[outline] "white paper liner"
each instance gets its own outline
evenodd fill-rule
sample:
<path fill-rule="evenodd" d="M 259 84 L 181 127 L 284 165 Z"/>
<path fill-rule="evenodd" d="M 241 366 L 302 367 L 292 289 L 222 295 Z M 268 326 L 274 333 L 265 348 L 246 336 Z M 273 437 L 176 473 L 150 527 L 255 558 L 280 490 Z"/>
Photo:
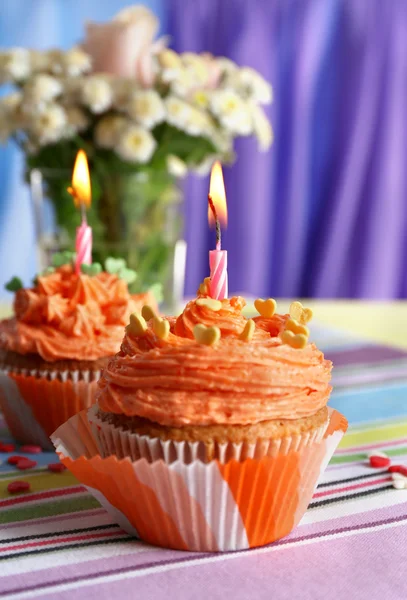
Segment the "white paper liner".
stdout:
<path fill-rule="evenodd" d="M 101 420 L 97 415 L 98 405 L 93 405 L 88 411 L 88 419 L 101 456 L 106 457 L 114 454 L 120 459 L 128 457 L 133 461 L 144 458 L 150 463 L 161 459 L 170 464 L 178 460 L 187 464 L 199 459 L 203 462 L 208 462 L 208 453 L 207 448 L 203 442 L 194 442 L 163 440 L 131 432 Z M 240 461 L 250 458 L 258 459 L 264 456 L 275 456 L 279 454 L 286 454 L 291 451 L 300 452 L 303 448 L 321 441 L 328 425 L 329 419 L 321 426 L 311 431 L 300 435 L 286 436 L 280 439 L 260 440 L 256 443 L 214 443 L 210 449 L 211 455 L 216 457 L 220 462 L 225 463 L 233 459 Z"/>
<path fill-rule="evenodd" d="M 130 534 L 160 546 L 185 550 L 208 552 L 241 550 L 270 543 L 288 534 L 300 521 L 316 487 L 322 464 L 327 464 L 344 433 L 339 428 L 326 438 L 303 445 L 291 444 L 299 449 L 293 453 L 282 447 L 274 458 L 264 457 L 258 460 L 233 461 L 222 467 L 216 460 L 206 463 L 196 459 L 188 464 L 180 460 L 168 463 L 161 459 L 151 462 L 144 458 L 131 462 L 129 458 L 120 460 L 114 455 L 101 459 L 98 453 L 94 432 L 86 421 L 85 415 L 81 413 L 59 428 L 52 437 L 55 446 L 63 461 L 68 457 L 74 461 L 66 463 L 76 477 L 89 489 L 118 523 Z"/>
<path fill-rule="evenodd" d="M 82 409 L 90 407 L 95 401 L 96 382 L 100 375 L 100 371 L 50 371 L 35 369 L 17 369 L 12 366 L 0 365 L 0 409 L 3 413 L 8 427 L 14 438 L 21 444 L 33 444 L 40 445 L 43 449 L 54 450 L 49 438 L 50 433 L 71 416 Z M 37 419 L 29 402 L 26 401 L 17 383 L 12 376 L 22 377 L 31 379 L 31 394 L 37 405 L 41 403 L 44 418 L 41 422 Z M 71 381 L 71 387 L 65 391 L 62 384 L 57 393 L 53 398 L 49 389 L 41 398 L 41 386 L 57 380 L 63 384 Z M 48 428 L 44 423 L 49 423 Z"/>

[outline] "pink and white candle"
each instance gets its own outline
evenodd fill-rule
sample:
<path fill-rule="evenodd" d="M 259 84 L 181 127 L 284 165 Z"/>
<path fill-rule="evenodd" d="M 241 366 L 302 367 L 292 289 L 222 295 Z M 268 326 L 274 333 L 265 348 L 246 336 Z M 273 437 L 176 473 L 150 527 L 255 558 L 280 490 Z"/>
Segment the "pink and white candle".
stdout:
<path fill-rule="evenodd" d="M 67 189 L 72 196 L 76 207 L 81 208 L 82 218 L 82 224 L 77 228 L 76 235 L 76 253 L 75 270 L 76 274 L 80 274 L 82 264 L 92 264 L 92 229 L 87 223 L 86 210 L 91 204 L 91 190 L 89 169 L 86 155 L 83 150 L 79 150 L 75 162 L 72 180 L 72 187 Z"/>
<path fill-rule="evenodd" d="M 212 212 L 216 227 L 216 249 L 209 252 L 210 276 L 210 296 L 214 299 L 221 300 L 227 298 L 228 294 L 227 256 L 227 251 L 221 249 L 221 235 L 220 224 L 215 206 L 210 194 L 208 197 L 209 206 Z"/>

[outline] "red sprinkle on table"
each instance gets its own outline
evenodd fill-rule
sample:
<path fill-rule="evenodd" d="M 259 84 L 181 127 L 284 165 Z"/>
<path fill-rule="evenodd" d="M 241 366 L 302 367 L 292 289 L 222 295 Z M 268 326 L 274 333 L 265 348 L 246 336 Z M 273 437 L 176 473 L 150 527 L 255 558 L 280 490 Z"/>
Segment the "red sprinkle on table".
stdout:
<path fill-rule="evenodd" d="M 9 465 L 15 465 L 20 461 L 24 459 L 25 457 L 20 456 L 16 455 L 12 455 L 14 456 L 9 457 L 7 461 Z"/>
<path fill-rule="evenodd" d="M 52 463 L 48 465 L 48 469 L 49 471 L 57 473 L 62 472 L 66 470 L 66 466 L 62 463 Z"/>
<path fill-rule="evenodd" d="M 401 465 L 392 465 L 394 466 L 390 466 L 388 470 L 391 473 L 398 473 L 404 475 L 406 478 L 407 476 L 407 466 Z"/>
<path fill-rule="evenodd" d="M 30 483 L 23 481 L 15 481 L 11 483 L 7 486 L 7 488 L 8 492 L 12 494 L 26 491 L 30 490 Z"/>
<path fill-rule="evenodd" d="M 16 463 L 16 467 L 21 470 L 31 469 L 32 468 L 36 466 L 37 466 L 37 462 L 23 457 Z"/>
<path fill-rule="evenodd" d="M 0 452 L 2 452 L 9 453 L 14 451 L 15 449 L 15 445 L 13 444 L 5 444 L 0 442 Z"/>
<path fill-rule="evenodd" d="M 33 454 L 37 454 L 42 452 L 42 448 L 40 446 L 36 445 L 24 445 L 20 447 L 20 452 L 24 453 Z"/>
<path fill-rule="evenodd" d="M 370 466 L 374 468 L 380 468 L 389 467 L 391 463 L 391 460 L 387 457 L 374 455 L 369 457 Z"/>

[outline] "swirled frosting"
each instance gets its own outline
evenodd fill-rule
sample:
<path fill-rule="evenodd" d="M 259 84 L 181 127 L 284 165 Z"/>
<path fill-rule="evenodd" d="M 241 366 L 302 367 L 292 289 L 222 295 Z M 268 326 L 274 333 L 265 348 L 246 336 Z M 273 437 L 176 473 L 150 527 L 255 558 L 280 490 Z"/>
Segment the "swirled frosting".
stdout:
<path fill-rule="evenodd" d="M 129 293 L 127 283 L 116 275 L 103 272 L 92 277 L 84 274 L 76 275 L 70 265 L 64 265 L 50 274 L 38 277 L 36 286 L 31 289 L 21 289 L 16 292 L 14 303 L 15 317 L 0 322 L 0 347 L 21 354 L 36 354 L 50 362 L 67 359 L 82 360 L 93 360 L 114 355 L 119 350 L 123 335 L 123 328 L 132 312 L 139 310 L 144 303 L 152 301 L 148 295 L 133 296 Z"/>
<path fill-rule="evenodd" d="M 255 332 L 250 342 L 240 340 L 239 336 L 248 320 L 240 312 L 246 303 L 241 297 L 222 300 L 222 308 L 218 311 L 199 305 L 196 300 L 188 303 L 178 319 L 170 318 L 170 335 L 164 340 L 155 335 L 151 320 L 143 335 L 134 335 L 128 327 L 119 353 L 110 361 L 98 385 L 99 408 L 105 412 L 143 417 L 162 425 L 180 427 L 187 425 L 238 424 L 249 424 L 272 419 L 294 419 L 313 415 L 327 403 L 331 389 L 329 384 L 332 365 L 312 343 L 300 351 L 282 343 L 278 335 L 289 315 L 275 315 L 270 318 L 258 317 Z M 213 346 L 200 345 L 193 337 L 193 327 L 198 323 L 220 327 L 222 339 Z"/>

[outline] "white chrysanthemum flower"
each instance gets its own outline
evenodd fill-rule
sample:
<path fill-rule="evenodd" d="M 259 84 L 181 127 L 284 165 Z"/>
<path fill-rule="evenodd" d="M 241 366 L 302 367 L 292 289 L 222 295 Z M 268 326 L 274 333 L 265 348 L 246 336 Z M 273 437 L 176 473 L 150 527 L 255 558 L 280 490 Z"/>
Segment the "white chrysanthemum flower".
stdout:
<path fill-rule="evenodd" d="M 31 71 L 30 62 L 30 53 L 28 50 L 21 48 L 14 48 L 0 53 L 0 82 L 15 81 L 23 81 L 28 77 Z"/>
<path fill-rule="evenodd" d="M 224 127 L 230 131 L 238 135 L 249 135 L 253 129 L 251 115 L 249 110 L 246 104 L 234 90 L 228 89 L 222 89 L 214 92 L 211 98 L 211 106 L 212 110 Z"/>
<path fill-rule="evenodd" d="M 18 129 L 23 129 L 25 125 L 25 121 L 24 116 L 21 110 L 22 95 L 21 92 L 14 92 L 6 96 L 0 97 L 0 143 L 5 143 L 10 136 Z"/>
<path fill-rule="evenodd" d="M 62 68 L 64 73 L 69 76 L 76 77 L 90 71 L 92 66 L 92 61 L 90 56 L 79 47 L 74 47 L 63 54 L 62 59 Z"/>
<path fill-rule="evenodd" d="M 186 125 L 189 119 L 192 108 L 188 103 L 174 96 L 169 95 L 165 100 L 165 103 L 167 115 L 167 121 L 172 125 L 182 130 L 185 130 Z"/>
<path fill-rule="evenodd" d="M 157 58 L 160 66 L 165 70 L 175 70 L 181 68 L 182 62 L 180 56 L 174 51 L 168 48 L 164 48 L 157 56 Z"/>
<path fill-rule="evenodd" d="M 203 89 L 199 89 L 191 93 L 190 98 L 191 102 L 196 106 L 202 109 L 207 109 L 210 104 L 211 94 L 210 90 Z"/>
<path fill-rule="evenodd" d="M 186 132 L 193 136 L 203 135 L 207 137 L 211 136 L 214 129 L 214 124 L 211 118 L 208 113 L 192 107 L 191 108 L 184 128 Z"/>
<path fill-rule="evenodd" d="M 47 52 L 34 50 L 30 50 L 30 61 L 32 73 L 38 73 L 42 72 L 42 73 L 46 72 L 50 70 L 50 66 L 48 54 Z"/>
<path fill-rule="evenodd" d="M 139 126 L 133 125 L 125 130 L 120 137 L 116 150 L 119 156 L 126 161 L 133 162 L 144 163 L 148 162 L 154 152 L 156 145 L 156 141 L 149 131 Z"/>
<path fill-rule="evenodd" d="M 49 70 L 54 74 L 58 75 L 62 74 L 63 70 L 63 62 L 64 52 L 58 49 L 53 49 L 46 52 L 46 56 L 49 66 Z"/>
<path fill-rule="evenodd" d="M 239 80 L 241 85 L 247 88 L 252 97 L 262 104 L 270 104 L 273 99 L 272 86 L 256 71 L 249 67 L 244 67 L 239 70 Z"/>
<path fill-rule="evenodd" d="M 153 90 L 145 90 L 134 93 L 127 104 L 127 112 L 129 116 L 144 126 L 150 129 L 165 119 L 165 114 L 166 114 L 164 102 L 158 93 Z"/>
<path fill-rule="evenodd" d="M 203 58 L 199 55 L 190 52 L 186 52 L 181 55 L 182 61 L 187 70 L 187 74 L 194 86 L 205 85 L 208 80 L 209 76 L 208 62 Z"/>
<path fill-rule="evenodd" d="M 65 110 L 59 105 L 55 103 L 51 103 L 39 112 L 32 115 L 31 121 L 29 124 L 29 129 L 36 142 L 40 145 L 45 145 L 59 140 L 64 137 L 67 124 L 67 116 Z"/>
<path fill-rule="evenodd" d="M 122 134 L 131 123 L 124 117 L 119 115 L 108 115 L 101 119 L 96 125 L 94 134 L 96 143 L 99 147 L 111 149 L 117 145 Z"/>
<path fill-rule="evenodd" d="M 95 75 L 84 79 L 82 90 L 82 99 L 84 103 L 93 113 L 98 114 L 104 112 L 111 107 L 113 99 L 113 91 L 111 86 L 105 77 Z"/>
<path fill-rule="evenodd" d="M 260 150 L 264 151 L 268 150 L 272 143 L 273 139 L 273 132 L 272 127 L 263 109 L 258 105 L 253 103 L 251 108 L 253 124 L 253 129 L 258 141 Z"/>
<path fill-rule="evenodd" d="M 50 75 L 43 74 L 36 75 L 28 81 L 24 88 L 24 101 L 36 105 L 43 103 L 46 103 L 52 100 L 60 94 L 62 90 L 62 84 L 55 78 Z"/>
<path fill-rule="evenodd" d="M 87 128 L 89 124 L 89 120 L 85 112 L 80 108 L 76 106 L 69 106 L 65 108 L 67 117 L 68 125 L 73 132 L 79 132 L 83 131 Z"/>
<path fill-rule="evenodd" d="M 217 57 L 214 59 L 217 65 L 221 70 L 222 73 L 230 74 L 238 70 L 238 66 L 236 63 L 229 59 L 225 57 Z"/>
<path fill-rule="evenodd" d="M 168 172 L 175 177 L 180 178 L 184 178 L 188 171 L 188 167 L 186 163 L 176 155 L 168 155 L 166 158 L 166 163 Z"/>
<path fill-rule="evenodd" d="M 113 102 L 114 107 L 121 111 L 125 111 L 130 99 L 135 92 L 139 89 L 137 84 L 135 80 L 131 80 L 127 78 L 114 78 L 111 82 L 114 97 Z"/>

